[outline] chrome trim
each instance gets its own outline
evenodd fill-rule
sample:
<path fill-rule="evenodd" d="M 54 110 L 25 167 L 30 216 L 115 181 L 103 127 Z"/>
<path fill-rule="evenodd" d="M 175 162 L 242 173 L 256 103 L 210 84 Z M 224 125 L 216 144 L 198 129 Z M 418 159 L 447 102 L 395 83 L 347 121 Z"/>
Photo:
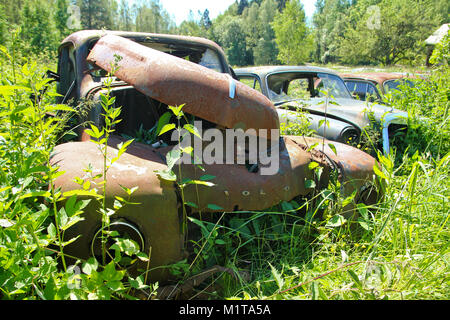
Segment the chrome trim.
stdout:
<path fill-rule="evenodd" d="M 388 155 L 390 152 L 390 146 L 388 128 L 390 124 L 405 124 L 406 122 L 406 117 L 403 115 L 399 113 L 388 113 L 384 118 L 382 132 L 383 150 L 384 154 Z"/>

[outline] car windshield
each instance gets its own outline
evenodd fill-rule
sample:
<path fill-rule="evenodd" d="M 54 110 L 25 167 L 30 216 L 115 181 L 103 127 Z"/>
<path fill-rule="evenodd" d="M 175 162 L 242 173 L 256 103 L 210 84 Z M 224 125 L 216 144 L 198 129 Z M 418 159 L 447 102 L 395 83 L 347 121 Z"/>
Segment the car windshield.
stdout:
<path fill-rule="evenodd" d="M 400 79 L 398 80 L 392 80 L 386 81 L 383 85 L 386 92 L 393 90 L 399 90 L 401 89 L 401 85 L 406 85 L 410 87 L 413 87 L 414 85 L 412 81 L 404 79 Z"/>
<path fill-rule="evenodd" d="M 218 54 L 210 48 L 206 48 L 202 46 L 192 46 L 160 43 L 156 42 L 142 42 L 136 41 L 140 44 L 159 51 L 176 56 L 183 59 L 193 62 L 218 72 L 224 72 Z M 101 77 L 106 77 L 107 73 L 105 70 L 97 68 L 93 68 L 90 72 L 92 76 Z M 96 43 L 94 42 L 90 45 L 92 46 Z"/>
<path fill-rule="evenodd" d="M 308 100 L 312 98 L 317 98 L 324 97 L 327 90 L 333 98 L 340 98 L 353 99 L 342 79 L 336 75 L 324 73 L 302 72 L 284 72 L 282 73 L 276 73 L 272 74 L 267 77 L 267 82 L 269 97 L 273 102 L 278 103 L 294 100 Z"/>

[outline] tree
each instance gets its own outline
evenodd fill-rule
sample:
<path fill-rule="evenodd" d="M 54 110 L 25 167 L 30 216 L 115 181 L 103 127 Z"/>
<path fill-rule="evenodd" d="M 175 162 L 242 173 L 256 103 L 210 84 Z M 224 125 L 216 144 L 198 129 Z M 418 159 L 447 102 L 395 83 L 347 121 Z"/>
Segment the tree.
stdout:
<path fill-rule="evenodd" d="M 349 9 L 351 3 L 347 0 L 317 0 L 315 13 L 313 17 L 314 31 L 313 30 L 314 38 L 314 59 L 319 62 L 324 63 L 333 62 L 337 61 L 338 57 L 337 49 L 339 48 L 338 38 L 343 37 L 345 17 Z"/>
<path fill-rule="evenodd" d="M 424 51 L 420 43 L 429 36 L 430 30 L 434 30 L 438 25 L 438 20 L 435 15 L 435 11 L 430 0 L 389 0 L 369 1 L 359 1 L 352 9 L 352 12 L 348 16 L 346 29 L 341 39 L 338 51 L 343 62 L 352 64 L 375 63 L 386 65 L 392 65 L 402 61 L 411 61 Z"/>
<path fill-rule="evenodd" d="M 69 18 L 68 8 L 69 4 L 67 0 L 57 0 L 56 6 L 55 19 L 54 17 L 55 25 L 56 27 L 59 32 L 61 39 L 69 34 L 70 34 L 71 30 L 67 27 L 67 23 Z"/>
<path fill-rule="evenodd" d="M 285 64 L 300 64 L 309 59 L 312 48 L 310 33 L 305 22 L 305 13 L 302 5 L 299 0 L 291 0 L 286 3 L 286 7 L 282 12 L 277 14 L 272 24 L 275 34 L 275 40 L 278 46 L 278 59 Z"/>
<path fill-rule="evenodd" d="M 116 25 L 117 2 L 114 0 L 78 0 L 76 2 L 80 9 L 81 17 L 81 22 L 84 28 L 89 29 L 115 29 L 117 24 Z"/>
<path fill-rule="evenodd" d="M 159 0 L 153 0 L 150 2 L 144 1 L 140 6 L 136 7 L 136 18 L 135 22 L 136 26 L 136 31 L 141 32 L 164 33 L 169 33 L 173 27 L 173 23 L 168 14 L 162 7 Z"/>
<path fill-rule="evenodd" d="M 203 13 L 200 21 L 200 25 L 207 30 L 212 27 L 212 22 L 209 16 L 209 10 L 207 9 L 205 9 Z"/>
<path fill-rule="evenodd" d="M 246 43 L 246 37 L 245 33 L 243 29 L 242 22 L 239 18 L 235 17 L 231 17 L 223 21 L 220 24 L 216 25 L 216 32 L 218 36 L 219 40 L 219 44 L 223 47 L 228 59 L 229 63 L 232 65 L 242 66 L 247 64 L 247 55 L 248 55 Z"/>
<path fill-rule="evenodd" d="M 8 24 L 4 16 L 0 16 L 0 45 L 5 45 L 7 40 L 6 33 L 7 35 Z M 4 12 L 3 11 L 4 9 L 3 4 L 0 3 L 0 11 Z"/>
<path fill-rule="evenodd" d="M 131 31 L 133 30 L 134 26 L 133 20 L 131 14 L 131 8 L 130 8 L 127 0 L 121 0 L 119 8 L 119 28 L 120 30 Z"/>
<path fill-rule="evenodd" d="M 278 11 L 281 12 L 283 11 L 286 6 L 286 4 L 287 0 L 276 0 L 277 4 Z"/>
<path fill-rule="evenodd" d="M 24 53 L 28 53 L 32 52 L 36 54 L 48 51 L 55 52 L 59 41 L 58 36 L 59 36 L 52 18 L 53 14 L 49 3 L 43 3 L 33 0 L 25 2 L 22 13 L 20 36 L 22 44 L 22 50 Z"/>
<path fill-rule="evenodd" d="M 24 5 L 24 1 L 22 0 L 15 1 L 7 0 L 0 0 L 0 7 L 2 10 L 0 11 L 3 18 L 11 25 L 19 25 L 21 22 L 21 17 L 22 9 Z"/>
<path fill-rule="evenodd" d="M 249 5 L 248 0 L 239 0 L 237 12 L 239 16 L 240 15 L 243 13 L 244 9 L 248 7 Z"/>
<path fill-rule="evenodd" d="M 277 8 L 277 4 L 275 0 L 263 0 L 259 8 L 258 18 L 259 24 L 259 36 L 257 39 L 257 45 L 253 48 L 254 62 L 257 65 L 274 64 L 277 62 L 277 57 L 278 51 L 277 44 L 275 40 L 275 34 L 273 28 L 271 24 L 274 20 L 276 14 L 278 13 Z"/>

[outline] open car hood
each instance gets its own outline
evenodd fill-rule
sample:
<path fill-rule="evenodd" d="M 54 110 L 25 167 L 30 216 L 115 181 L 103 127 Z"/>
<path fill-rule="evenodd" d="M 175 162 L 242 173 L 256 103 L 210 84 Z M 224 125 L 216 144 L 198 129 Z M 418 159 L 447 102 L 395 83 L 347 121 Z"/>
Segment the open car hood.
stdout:
<path fill-rule="evenodd" d="M 115 35 L 105 35 L 95 44 L 87 58 L 88 62 L 109 72 L 111 71 L 111 65 L 115 60 L 115 55 L 119 55 L 122 59 L 118 64 L 119 68 L 115 76 L 133 86 L 139 91 L 165 104 L 175 106 L 185 104 L 183 111 L 226 128 L 257 129 L 279 129 L 278 115 L 274 106 L 268 98 L 236 80 L 232 79 L 229 74 L 220 73 L 186 60 L 146 47 L 135 42 Z"/>

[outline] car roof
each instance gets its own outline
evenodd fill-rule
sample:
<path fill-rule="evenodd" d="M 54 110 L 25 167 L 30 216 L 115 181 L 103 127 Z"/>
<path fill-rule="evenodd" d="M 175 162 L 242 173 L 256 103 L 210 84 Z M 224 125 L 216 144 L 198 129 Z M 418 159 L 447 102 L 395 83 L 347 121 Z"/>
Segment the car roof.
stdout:
<path fill-rule="evenodd" d="M 406 73 L 398 73 L 378 72 L 368 72 L 364 73 L 339 73 L 339 76 L 344 79 L 367 80 L 377 83 L 381 86 L 385 81 L 389 80 L 393 80 L 405 78 L 414 78 L 414 76 L 410 74 Z"/>
<path fill-rule="evenodd" d="M 70 43 L 76 48 L 91 40 L 100 38 L 105 35 L 115 35 L 134 40 L 144 39 L 148 41 L 161 42 L 182 42 L 188 44 L 200 44 L 204 46 L 214 48 L 225 56 L 225 55 L 222 49 L 218 44 L 211 40 L 199 37 L 175 35 L 154 33 L 134 32 L 122 31 L 100 30 L 82 30 L 73 33 L 66 37 L 60 44 L 60 48 Z"/>
<path fill-rule="evenodd" d="M 254 67 L 238 68 L 234 70 L 237 75 L 242 74 L 256 74 L 263 78 L 267 75 L 272 73 L 287 72 L 304 72 L 327 73 L 337 75 L 337 73 L 330 69 L 313 66 L 308 66 L 260 66 Z"/>

